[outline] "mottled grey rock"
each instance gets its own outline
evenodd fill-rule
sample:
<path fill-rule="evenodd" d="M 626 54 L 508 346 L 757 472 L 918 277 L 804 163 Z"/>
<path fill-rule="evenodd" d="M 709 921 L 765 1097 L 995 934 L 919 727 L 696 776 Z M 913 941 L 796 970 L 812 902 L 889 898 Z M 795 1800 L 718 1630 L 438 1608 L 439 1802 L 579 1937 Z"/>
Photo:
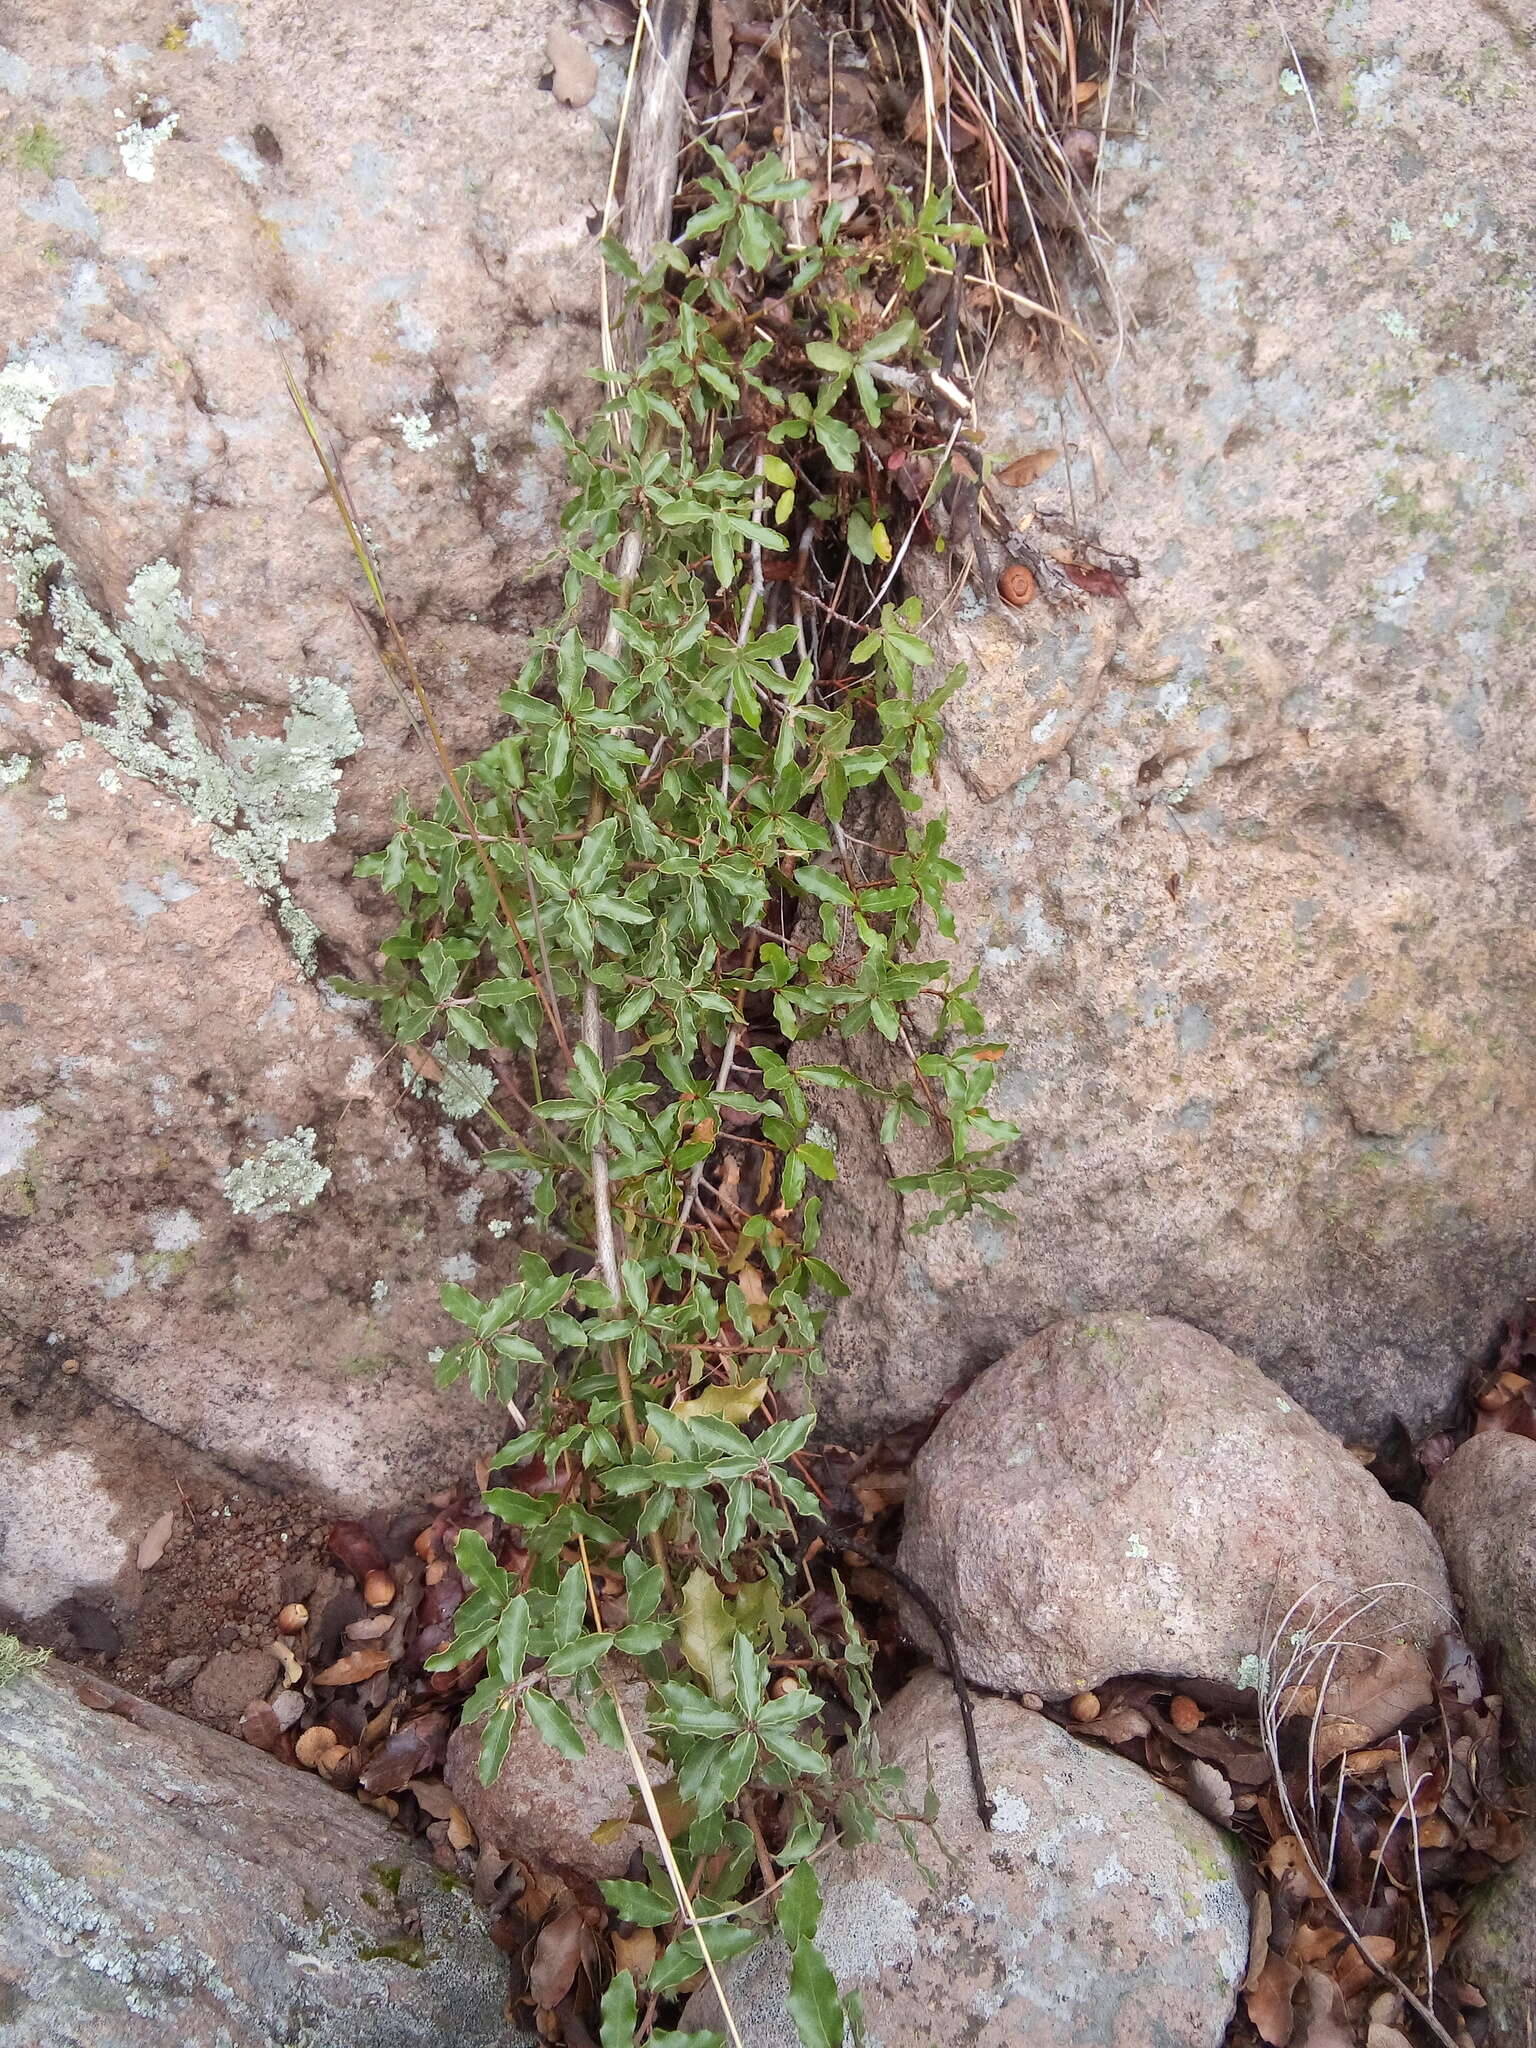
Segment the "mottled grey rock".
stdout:
<path fill-rule="evenodd" d="M 1294 1601 L 1311 1592 L 1305 1619 L 1374 1585 L 1400 1584 L 1351 1635 L 1429 1641 L 1453 1619 L 1444 1564 L 1422 1516 L 1390 1498 L 1364 1468 L 1257 1368 L 1202 1333 L 1172 1319 L 1123 1314 L 1056 1323 L 979 1376 L 943 1418 L 914 1463 L 899 1561 L 945 1613 L 967 1676 L 1002 1691 L 1065 1696 L 1114 1676 L 1143 1670 L 1251 1685 L 1254 1665 Z"/>
<path fill-rule="evenodd" d="M 539 89 L 549 27 L 572 7 L 443 0 L 430 9 L 231 0 L 177 10 L 140 0 L 26 0 L 5 9 L 0 56 L 0 290 L 9 341 L 0 354 L 0 1005 L 0 1399 L 48 1382 L 67 1355 L 117 1412 L 136 1414 L 258 1482 L 299 1482 L 355 1511 L 456 1478 L 495 1431 L 474 1403 L 434 1390 L 423 1354 L 453 1336 L 437 1300 L 445 1276 L 494 1292 L 515 1265 L 522 1199 L 478 1164 L 436 1090 L 381 1040 L 367 1005 L 337 998 L 302 963 L 372 981 L 390 906 L 351 866 L 388 835 L 396 790 L 433 791 L 436 772 L 346 602 L 363 587 L 282 380 L 286 354 L 345 469 L 452 749 L 476 752 L 495 731 L 496 696 L 551 596 L 533 571 L 554 538 L 562 465 L 541 410 L 589 406 L 596 242 L 622 51 L 601 51 L 598 95 L 579 111 Z M 92 1508 L 73 1529 L 81 1584 L 101 1582 L 158 1509 L 83 1451 L 57 1476 Z M 43 1463 L 57 1450 L 46 1399 L 33 1411 L 26 1454 Z M 41 570 L 56 587 L 55 618 L 39 617 L 31 584 Z"/>
<path fill-rule="evenodd" d="M 1536 567 L 1529 409 L 1536 359 L 1536 186 L 1527 173 L 1534 97 L 1526 10 L 1441 0 L 1286 0 L 1208 0 L 1184 0 L 1157 25 L 1143 12 L 1135 124 L 1122 97 L 1102 166 L 1112 270 L 1129 330 L 1082 389 L 1052 385 L 1038 354 L 995 367 L 982 400 L 982 433 L 1000 458 L 1065 445 L 1068 457 L 1005 505 L 1075 521 L 1143 565 L 1128 606 L 1093 597 L 1080 610 L 951 604 L 940 656 L 970 662 L 970 681 L 945 710 L 949 736 L 934 807 L 949 811 L 961 970 L 977 965 L 988 1035 L 1009 1043 L 994 1100 L 1020 1127 L 1013 1229 L 983 1217 L 913 1236 L 928 1199 L 889 1195 L 880 1176 L 928 1160 L 910 1126 L 890 1149 L 844 1095 L 826 1105 L 844 1133 L 840 1199 L 828 1205 L 822 1251 L 855 1285 L 832 1318 L 824 1409 L 839 1429 L 865 1434 L 926 1413 L 953 1382 L 1057 1317 L 1123 1306 L 1182 1316 L 1246 1353 L 1346 1439 L 1368 1435 L 1395 1410 L 1415 1429 L 1441 1407 L 1527 1285 L 1536 1214 L 1536 739 L 1529 646 Z M 1318 133 L 1287 34 L 1309 72 Z"/>
<path fill-rule="evenodd" d="M 976 1816 L 953 1690 L 944 1677 L 930 1672 L 914 1680 L 880 1716 L 881 1757 L 904 1765 L 915 1799 L 931 1771 L 940 1802 L 935 1839 L 919 1829 L 931 1884 L 895 1836 L 834 1854 L 819 1865 L 826 1903 L 819 1940 L 842 1990 L 861 1994 L 869 2048 L 907 2048 L 964 2041 L 968 2048 L 1214 2048 L 1223 2039 L 1247 1961 L 1249 1933 L 1242 1864 L 1231 1840 L 1128 1761 L 1081 1743 L 1037 1714 L 998 1698 L 976 1703 L 978 1741 L 997 1814 L 988 1834 Z M 722 1973 L 746 2048 L 796 2048 L 798 2037 L 786 2003 L 788 1953 L 776 1938 Z M 687 2006 L 685 2025 L 718 2024 L 718 2002 L 704 1989 Z"/>
<path fill-rule="evenodd" d="M 0 1689 L 0 2045 L 18 2048 L 338 2048 L 523 2048 L 530 2038 L 502 2025 L 505 1967 L 463 1889 L 450 1884 L 379 1816 L 240 1742 L 151 1707 L 93 1679 L 82 1689 L 122 1710 L 89 1710 L 57 1671 L 21 1676 Z"/>
<path fill-rule="evenodd" d="M 1475 1647 L 1498 1649 L 1497 1679 L 1516 1738 L 1516 1754 L 1526 1777 L 1536 1780 L 1536 1442 L 1509 1433 L 1489 1432 L 1474 1436 L 1457 1449 L 1427 1490 L 1423 1510 L 1442 1547 L 1465 1618 L 1466 1631 Z"/>
<path fill-rule="evenodd" d="M 1480 1890 L 1470 1907 L 1467 1926 L 1452 1955 L 1452 1966 L 1485 1995 L 1493 2025 L 1492 2041 L 1519 2048 L 1536 2036 L 1536 1844 L 1531 1844 L 1511 1867 Z"/>
<path fill-rule="evenodd" d="M 627 1824 L 610 1840 L 595 1842 L 592 1835 L 607 1823 L 628 1818 L 635 1806 L 634 1774 L 628 1758 L 586 1731 L 587 1754 L 580 1761 L 562 1757 L 544 1741 L 524 1714 L 513 1733 L 501 1771 L 491 1787 L 480 1784 L 477 1765 L 484 1724 L 459 1727 L 449 1739 L 443 1777 L 482 1840 L 503 1854 L 539 1867 L 559 1866 L 606 1879 L 624 1875 L 636 1846 L 655 1847 L 650 1827 Z M 619 1686 L 620 1701 L 638 1739 L 643 1731 L 646 1688 L 637 1682 Z M 652 1783 L 662 1784 L 668 1773 L 659 1762 L 652 1770 Z"/>

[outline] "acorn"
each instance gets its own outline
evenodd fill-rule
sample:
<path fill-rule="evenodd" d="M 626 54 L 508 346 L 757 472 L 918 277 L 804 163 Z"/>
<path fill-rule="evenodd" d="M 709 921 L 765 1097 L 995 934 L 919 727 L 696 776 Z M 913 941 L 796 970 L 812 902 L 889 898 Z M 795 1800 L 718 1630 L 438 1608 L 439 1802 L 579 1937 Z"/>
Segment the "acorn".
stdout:
<path fill-rule="evenodd" d="M 1037 582 L 1031 570 L 1020 564 L 1014 564 L 1004 571 L 998 582 L 998 596 L 1012 608 L 1022 608 L 1030 603 L 1037 594 Z"/>
<path fill-rule="evenodd" d="M 291 1602 L 281 1608 L 277 1617 L 277 1625 L 280 1631 L 289 1634 L 296 1633 L 306 1625 L 309 1618 L 308 1607 L 300 1602 Z"/>
<path fill-rule="evenodd" d="M 393 1577 L 387 1570 L 373 1569 L 366 1574 L 362 1590 L 365 1603 L 371 1608 L 381 1608 L 390 1604 L 395 1598 L 397 1589 Z"/>

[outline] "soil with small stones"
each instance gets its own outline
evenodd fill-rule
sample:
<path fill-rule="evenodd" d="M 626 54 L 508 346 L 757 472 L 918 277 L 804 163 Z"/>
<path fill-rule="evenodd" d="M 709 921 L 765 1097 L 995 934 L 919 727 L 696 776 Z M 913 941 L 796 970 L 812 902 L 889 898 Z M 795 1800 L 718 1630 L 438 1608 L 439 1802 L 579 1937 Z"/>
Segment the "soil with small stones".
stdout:
<path fill-rule="evenodd" d="M 140 1697 L 231 1733 L 239 1717 L 209 1712 L 193 1694 L 190 1683 L 207 1659 L 220 1651 L 263 1649 L 277 1636 L 276 1616 L 283 1604 L 306 1599 L 319 1576 L 326 1533 L 334 1517 L 318 1501 L 302 1496 L 277 1499 L 258 1493 L 201 1491 L 189 1488 L 161 1558 L 145 1572 L 143 1602 L 132 1616 L 78 1615 L 25 1632 L 69 1662 L 97 1672 Z M 107 1640 L 110 1633 L 119 1639 L 115 1648 L 93 1649 L 86 1645 Z"/>

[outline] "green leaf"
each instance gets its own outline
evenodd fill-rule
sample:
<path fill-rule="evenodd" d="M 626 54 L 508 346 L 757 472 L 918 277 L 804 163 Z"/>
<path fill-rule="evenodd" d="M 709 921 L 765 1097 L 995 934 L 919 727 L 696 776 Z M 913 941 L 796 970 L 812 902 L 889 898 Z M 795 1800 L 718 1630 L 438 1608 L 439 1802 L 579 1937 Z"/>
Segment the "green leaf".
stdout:
<path fill-rule="evenodd" d="M 804 1941 L 813 1939 L 819 1924 L 822 1907 L 822 1894 L 814 1866 L 808 1859 L 799 1863 L 780 1889 L 776 1905 L 776 1917 L 780 1929 L 791 1948 L 796 1948 Z"/>
<path fill-rule="evenodd" d="M 555 1650 L 547 1660 L 545 1669 L 552 1676 L 568 1676 L 587 1669 L 601 1660 L 613 1643 L 615 1637 L 606 1633 L 594 1633 L 582 1637 Z"/>
<path fill-rule="evenodd" d="M 637 1999 L 634 1978 L 627 1969 L 612 1978 L 601 2002 L 600 2015 L 601 2023 L 600 2048 L 633 2048 L 635 2023 L 637 2014 Z"/>
<path fill-rule="evenodd" d="M 641 1883 L 628 1880 L 599 1880 L 599 1888 L 606 1902 L 618 1916 L 638 1926 L 655 1927 L 663 1925 L 676 1917 L 677 1907 L 673 1898 Z"/>
<path fill-rule="evenodd" d="M 687 1663 L 702 1677 L 715 1699 L 725 1700 L 735 1696 L 730 1657 L 734 1623 L 721 1589 L 709 1572 L 700 1566 L 691 1573 L 682 1590 L 678 1640 Z"/>
<path fill-rule="evenodd" d="M 818 414 L 811 423 L 814 433 L 834 467 L 843 473 L 851 473 L 855 470 L 861 445 L 860 438 L 855 430 L 841 422 Z"/>
<path fill-rule="evenodd" d="M 517 1707 L 515 1702 L 498 1709 L 491 1717 L 482 1738 L 478 1764 L 478 1774 L 482 1785 L 489 1786 L 494 1782 L 504 1762 L 516 1719 Z"/>
<path fill-rule="evenodd" d="M 566 1709 L 547 1694 L 537 1690 L 531 1690 L 523 1696 L 530 1719 L 543 1740 L 561 1755 L 573 1761 L 586 1756 L 585 1743 Z"/>
<path fill-rule="evenodd" d="M 807 895 L 835 904 L 852 906 L 855 901 L 852 891 L 845 879 L 834 870 L 810 864 L 796 869 L 794 879 L 798 887 Z"/>
<path fill-rule="evenodd" d="M 491 1661 L 496 1675 L 504 1687 L 513 1686 L 522 1676 L 530 1628 L 530 1610 L 526 1596 L 517 1594 L 504 1610 L 498 1627 Z"/>
<path fill-rule="evenodd" d="M 795 1948 L 792 1960 L 788 2002 L 803 2048 L 843 2048 L 846 2024 L 843 2007 L 832 1972 L 812 1940 L 804 1940 Z"/>
<path fill-rule="evenodd" d="M 484 1537 L 474 1530 L 462 1530 L 455 1545 L 455 1557 L 459 1568 L 475 1587 L 492 1595 L 500 1605 L 510 1596 L 512 1588 L 509 1576 L 496 1562 Z"/>
<path fill-rule="evenodd" d="M 711 1956 L 718 1964 L 755 1946 L 761 1938 L 761 1928 L 727 1922 L 715 1922 L 702 1927 L 698 1932 L 690 1931 L 668 1946 L 652 1969 L 648 1981 L 648 1989 L 660 1993 L 686 1981 L 703 1967 L 703 1951 L 700 1945 L 700 1933 L 707 1942 Z"/>

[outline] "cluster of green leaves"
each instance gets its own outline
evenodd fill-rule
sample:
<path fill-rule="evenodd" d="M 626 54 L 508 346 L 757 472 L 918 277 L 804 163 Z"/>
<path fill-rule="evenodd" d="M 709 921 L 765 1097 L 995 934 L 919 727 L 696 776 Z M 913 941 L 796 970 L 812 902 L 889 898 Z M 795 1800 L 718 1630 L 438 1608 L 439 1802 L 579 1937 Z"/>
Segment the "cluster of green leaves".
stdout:
<path fill-rule="evenodd" d="M 867 588 L 867 625 L 811 641 L 798 617 L 770 626 L 763 563 L 830 536 L 864 566 L 890 558 L 890 536 L 862 439 L 907 406 L 923 343 L 912 315 L 888 313 L 964 240 L 942 201 L 893 202 L 884 231 L 845 242 L 831 206 L 810 248 L 788 248 L 781 209 L 806 194 L 771 156 L 742 169 L 716 152 L 701 207 L 645 274 L 611 245 L 646 343 L 582 437 L 553 419 L 569 465 L 562 619 L 541 635 L 503 705 L 510 727 L 427 816 L 405 809 L 390 844 L 360 864 L 399 904 L 383 983 L 343 989 L 379 1000 L 386 1026 L 485 1102 L 505 1142 L 483 1155 L 486 1169 L 523 1175 L 537 1218 L 566 1241 L 565 1273 L 531 1251 L 493 1300 L 447 1286 L 443 1303 L 466 1334 L 441 1357 L 439 1379 L 534 1410 L 498 1456 L 484 1508 L 500 1525 L 495 1545 L 467 1530 L 456 1555 L 470 1589 L 438 1671 L 484 1663 L 465 1715 L 484 1724 L 481 1771 L 494 1778 L 521 1717 L 570 1758 L 592 1738 L 625 1749 L 618 1685 L 640 1677 L 648 1700 L 641 1740 L 665 1761 L 676 1853 L 693 1898 L 684 1916 L 662 1859 L 605 1892 L 623 1919 L 676 1930 L 645 1988 L 669 1993 L 760 1935 L 760 1919 L 740 1916 L 772 1855 L 778 1920 L 794 1956 L 791 2002 L 808 2048 L 841 2044 L 849 2014 L 814 1943 L 820 1892 L 809 1860 L 830 1825 L 866 1830 L 891 1804 L 870 1736 L 869 1652 L 845 1602 L 830 1641 L 810 1622 L 795 1558 L 819 1504 L 800 1464 L 814 1415 L 775 1415 L 777 1396 L 814 1379 L 827 1300 L 847 1290 L 816 1249 L 836 1145 L 815 1116 L 820 1091 L 853 1090 L 882 1101 L 888 1138 L 906 1122 L 935 1132 L 939 1162 L 897 1185 L 932 1197 L 932 1221 L 984 1208 L 1011 1180 L 997 1157 L 1017 1134 L 984 1108 L 996 1061 L 970 990 L 941 960 L 914 957 L 928 921 L 950 937 L 945 827 L 912 786 L 930 775 L 956 674 L 932 688 L 918 607 Z M 767 1165 L 758 1201 L 727 1228 L 701 1224 L 698 1177 L 733 1128 Z M 883 795 L 904 836 L 868 869 L 842 829 L 857 791 Z M 907 1067 L 882 1085 L 817 1046 L 874 1030 Z M 603 2048 L 632 2040 L 637 1987 L 621 1974 L 603 2002 Z M 852 1767 L 833 1776 L 818 1678 L 841 1696 Z M 577 1025 L 592 990 L 615 1049 L 606 1061 Z M 606 1202 L 623 1251 L 605 1279 L 595 1252 Z M 639 572 L 621 581 L 613 554 L 628 533 L 641 540 Z M 779 326 L 766 333 L 758 309 L 771 292 Z"/>

